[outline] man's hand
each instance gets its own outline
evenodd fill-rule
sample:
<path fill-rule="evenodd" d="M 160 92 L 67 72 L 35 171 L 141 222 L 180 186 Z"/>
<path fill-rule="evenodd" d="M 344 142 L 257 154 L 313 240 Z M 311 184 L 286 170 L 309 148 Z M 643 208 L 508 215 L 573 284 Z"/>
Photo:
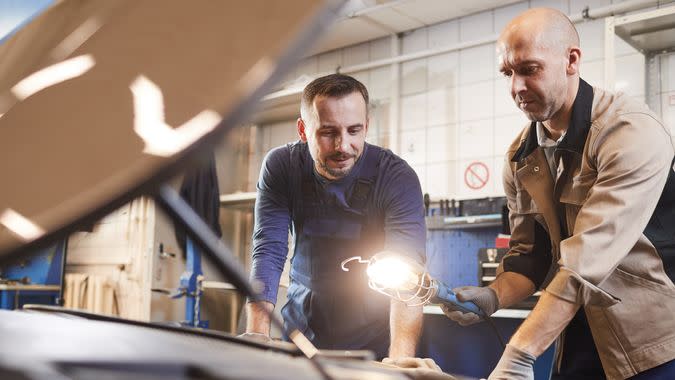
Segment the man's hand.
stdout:
<path fill-rule="evenodd" d="M 273 341 L 272 340 L 270 336 L 264 334 L 251 332 L 247 332 L 236 336 L 239 338 L 256 341 L 264 343 L 268 343 Z"/>
<path fill-rule="evenodd" d="M 404 373 L 409 377 L 416 380 L 456 380 L 456 378 L 443 372 L 441 368 L 435 363 L 433 359 L 427 358 L 404 357 L 395 359 L 389 358 L 384 358 L 382 363 L 394 367 L 399 371 Z"/>
<path fill-rule="evenodd" d="M 435 371 L 442 372 L 442 369 L 437 365 L 433 359 L 429 358 L 404 357 L 398 358 L 391 358 L 387 357 L 381 361 L 385 364 L 393 365 L 402 368 L 421 368 L 430 369 Z"/>
<path fill-rule="evenodd" d="M 457 299 L 462 302 L 470 301 L 476 304 L 485 314 L 489 316 L 499 309 L 499 300 L 495 290 L 489 287 L 464 286 L 452 289 L 456 295 Z M 474 324 L 483 320 L 481 316 L 472 312 L 468 312 L 458 307 L 451 305 L 442 304 L 441 309 L 448 318 L 456 322 L 462 326 L 466 326 Z"/>
<path fill-rule="evenodd" d="M 506 347 L 502 356 L 496 367 L 487 380 L 534 380 L 534 372 L 533 367 L 536 357 L 533 355 L 510 344 L 509 343 Z"/>

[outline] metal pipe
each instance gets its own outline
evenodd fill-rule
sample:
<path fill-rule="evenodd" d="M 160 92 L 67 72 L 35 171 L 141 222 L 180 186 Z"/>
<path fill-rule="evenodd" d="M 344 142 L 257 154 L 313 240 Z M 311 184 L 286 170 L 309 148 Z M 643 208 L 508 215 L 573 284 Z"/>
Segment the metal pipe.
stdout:
<path fill-rule="evenodd" d="M 581 12 L 570 16 L 570 20 L 574 23 L 578 23 L 585 20 L 591 20 L 637 10 L 652 6 L 659 4 L 659 0 L 631 0 L 623 2 L 593 9 L 587 8 Z"/>
<path fill-rule="evenodd" d="M 343 67 L 339 70 L 343 73 L 348 73 L 377 68 L 385 66 L 428 57 L 442 54 L 454 51 L 492 43 L 496 41 L 498 37 L 496 34 L 492 36 L 476 40 L 442 47 L 438 48 L 425 50 L 413 53 L 396 56 L 367 63 Z M 324 75 L 322 74 L 317 74 L 317 77 Z"/>
<path fill-rule="evenodd" d="M 377 68 L 398 63 L 434 56 L 454 51 L 493 43 L 497 41 L 499 34 L 471 41 L 430 49 L 408 54 L 399 55 L 363 64 L 359 64 L 340 68 L 341 73 L 350 73 Z M 629 0 L 624 2 L 596 8 L 592 9 L 590 8 L 569 17 L 573 23 L 579 23 L 586 20 L 600 18 L 619 13 L 623 13 L 642 9 L 659 4 L 659 0 Z M 324 75 L 331 74 L 327 72 L 315 75 L 318 77 Z"/>

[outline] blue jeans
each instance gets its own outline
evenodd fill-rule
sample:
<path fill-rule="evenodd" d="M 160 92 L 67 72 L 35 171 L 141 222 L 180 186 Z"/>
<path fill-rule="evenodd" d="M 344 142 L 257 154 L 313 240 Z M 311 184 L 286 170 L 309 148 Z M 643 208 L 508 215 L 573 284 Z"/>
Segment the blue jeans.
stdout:
<path fill-rule="evenodd" d="M 630 378 L 632 380 L 668 380 L 675 379 L 675 360 L 672 360 L 661 365 L 648 370 Z"/>

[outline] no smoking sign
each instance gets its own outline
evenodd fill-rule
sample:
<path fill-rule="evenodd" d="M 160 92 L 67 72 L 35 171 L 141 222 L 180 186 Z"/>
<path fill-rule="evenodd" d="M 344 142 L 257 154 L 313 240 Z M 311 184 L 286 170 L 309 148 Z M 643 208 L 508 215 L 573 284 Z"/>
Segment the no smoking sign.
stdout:
<path fill-rule="evenodd" d="M 490 178 L 489 168 L 484 163 L 476 161 L 469 164 L 466 169 L 464 173 L 464 180 L 467 187 L 474 190 L 478 190 L 483 188 L 488 182 Z"/>

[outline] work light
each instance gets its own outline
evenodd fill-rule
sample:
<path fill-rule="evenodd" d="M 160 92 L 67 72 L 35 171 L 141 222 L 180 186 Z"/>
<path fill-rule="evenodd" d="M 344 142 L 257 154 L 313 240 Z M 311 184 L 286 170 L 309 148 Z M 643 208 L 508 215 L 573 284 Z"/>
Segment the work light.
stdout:
<path fill-rule="evenodd" d="M 467 312 L 472 312 L 482 316 L 486 315 L 474 302 L 464 302 L 458 301 L 455 293 L 443 283 L 431 277 L 424 267 L 412 260 L 403 256 L 388 252 L 381 252 L 366 260 L 357 255 L 341 262 L 342 271 L 350 271 L 345 265 L 353 261 L 367 265 L 368 286 L 372 289 L 411 306 L 417 306 L 432 303 L 439 303 L 453 305 L 462 309 Z"/>

